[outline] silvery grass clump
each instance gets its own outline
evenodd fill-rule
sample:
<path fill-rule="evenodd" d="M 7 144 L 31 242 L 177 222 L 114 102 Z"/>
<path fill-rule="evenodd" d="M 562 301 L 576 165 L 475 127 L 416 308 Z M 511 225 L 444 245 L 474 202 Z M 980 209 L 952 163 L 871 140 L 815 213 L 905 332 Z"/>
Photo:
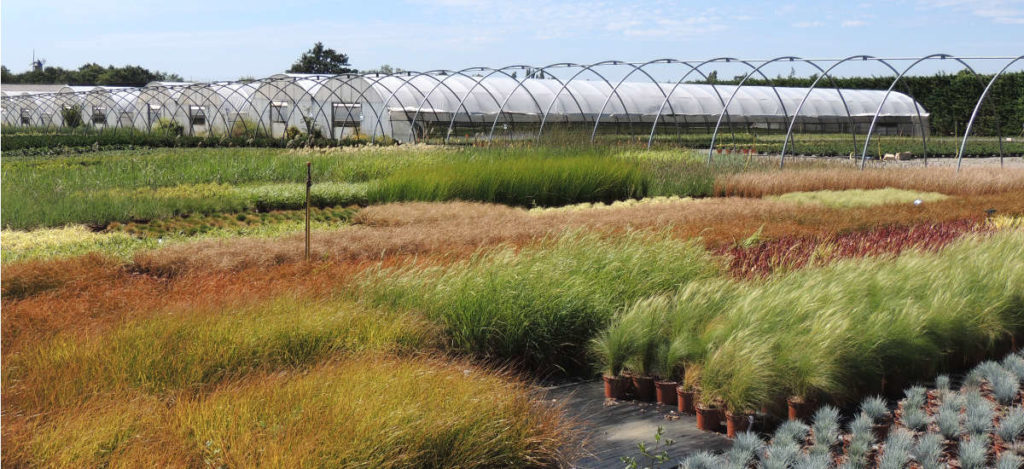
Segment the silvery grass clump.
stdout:
<path fill-rule="evenodd" d="M 811 447 L 811 452 L 816 453 L 828 453 L 832 446 L 839 442 L 840 434 L 839 417 L 839 413 L 838 409 L 830 405 L 825 405 L 816 411 L 813 417 L 812 429 L 814 434 L 815 445 Z"/>
<path fill-rule="evenodd" d="M 791 468 L 794 469 L 827 469 L 831 466 L 832 460 L 830 453 L 806 453 L 798 456 Z"/>
<path fill-rule="evenodd" d="M 1020 384 L 1016 375 L 1008 371 L 1002 371 L 993 375 L 990 379 L 990 383 L 992 387 L 992 391 L 999 403 L 1005 406 L 1012 405 L 1014 400 L 1017 396 Z"/>
<path fill-rule="evenodd" d="M 879 461 L 878 469 L 901 469 L 911 460 L 911 452 L 914 448 L 914 438 L 913 434 L 905 429 L 899 428 L 889 434 L 882 449 L 882 455 Z"/>
<path fill-rule="evenodd" d="M 750 462 L 762 454 L 765 448 L 765 444 L 756 433 L 749 432 L 745 432 L 737 435 L 733 442 L 732 448 L 725 454 L 725 458 L 730 466 L 742 468 L 748 466 Z"/>
<path fill-rule="evenodd" d="M 991 382 L 994 376 L 1003 372 L 1004 371 L 1001 365 L 994 361 L 989 360 L 979 364 L 970 371 L 966 376 L 964 382 L 965 386 L 969 389 L 974 389 L 979 388 L 983 381 L 987 381 Z"/>
<path fill-rule="evenodd" d="M 921 386 L 914 386 L 905 390 L 905 396 L 903 408 L 905 412 L 908 407 L 913 408 L 922 408 L 926 403 L 926 397 L 927 389 Z"/>
<path fill-rule="evenodd" d="M 802 453 L 801 446 L 795 443 L 787 441 L 770 445 L 761 454 L 758 459 L 762 469 L 789 469 L 796 461 Z"/>
<path fill-rule="evenodd" d="M 1009 444 L 1013 442 L 1024 433 L 1024 409 L 1015 406 L 1010 408 L 1004 416 L 1000 420 L 999 424 L 996 428 L 996 433 L 1005 443 Z"/>
<path fill-rule="evenodd" d="M 1024 462 L 1018 455 L 1008 452 L 1004 452 L 999 455 L 994 469 L 1019 469 Z"/>
<path fill-rule="evenodd" d="M 879 422 L 889 415 L 889 411 L 885 399 L 879 396 L 872 396 L 864 399 L 860 406 L 861 413 L 865 415 L 873 421 L 871 422 Z"/>
<path fill-rule="evenodd" d="M 872 431 L 873 421 L 868 415 L 862 412 L 850 423 L 849 430 L 850 437 L 847 452 L 847 458 L 843 466 L 852 469 L 859 469 L 868 467 L 868 463 L 867 456 L 871 449 L 874 442 L 874 432 Z"/>
<path fill-rule="evenodd" d="M 961 469 L 982 469 L 986 467 L 987 453 L 987 446 L 985 437 L 973 438 L 962 440 L 959 444 L 958 454 L 961 466 Z"/>
<path fill-rule="evenodd" d="M 946 392 L 950 390 L 951 381 L 948 375 L 943 374 L 937 376 L 935 380 L 936 389 L 941 393 Z"/>
<path fill-rule="evenodd" d="M 719 469 L 723 466 L 725 461 L 719 456 L 706 451 L 701 451 L 690 455 L 681 461 L 679 467 L 681 469 Z"/>
<path fill-rule="evenodd" d="M 961 416 L 959 406 L 947 406 L 944 404 L 936 414 L 935 421 L 939 429 L 940 434 L 948 440 L 957 440 L 962 432 L 961 427 Z"/>
<path fill-rule="evenodd" d="M 914 459 L 920 464 L 922 469 L 940 469 L 946 466 L 940 461 L 943 451 L 943 438 L 939 434 L 931 433 L 927 433 L 919 437 L 911 453 Z"/>
<path fill-rule="evenodd" d="M 911 430 L 916 431 L 924 431 L 929 423 L 929 419 L 925 411 L 918 407 L 910 407 L 903 410 L 902 420 L 904 425 Z"/>
<path fill-rule="evenodd" d="M 1018 381 L 1024 381 L 1024 357 L 1016 353 L 1006 356 L 1001 363 L 1003 368 L 1017 377 Z"/>
<path fill-rule="evenodd" d="M 964 426 L 967 433 L 972 435 L 973 440 L 975 435 L 986 435 L 992 428 L 993 412 L 992 403 L 986 399 L 978 391 L 972 391 L 967 394 L 965 403 Z"/>
<path fill-rule="evenodd" d="M 773 435 L 772 442 L 774 446 L 789 444 L 795 444 L 801 447 L 805 442 L 810 431 L 810 427 L 802 422 L 798 421 L 786 421 L 779 426 L 775 431 Z"/>

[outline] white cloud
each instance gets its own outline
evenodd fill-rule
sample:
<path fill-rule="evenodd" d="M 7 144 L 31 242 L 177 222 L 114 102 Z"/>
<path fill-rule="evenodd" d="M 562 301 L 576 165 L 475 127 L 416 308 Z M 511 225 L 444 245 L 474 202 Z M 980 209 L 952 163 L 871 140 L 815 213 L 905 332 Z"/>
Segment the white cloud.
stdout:
<path fill-rule="evenodd" d="M 848 21 L 843 21 L 841 24 L 842 27 L 859 27 L 864 26 L 867 24 L 865 21 L 859 20 L 846 20 Z"/>
<path fill-rule="evenodd" d="M 792 24 L 793 27 L 798 28 L 816 28 L 824 26 L 824 23 L 820 21 L 803 21 L 797 22 Z"/>
<path fill-rule="evenodd" d="M 965 11 L 975 16 L 989 20 L 995 23 L 1006 24 L 1024 24 L 1024 0 L 918 0 L 918 4 L 926 8 L 941 8 L 961 12 Z"/>

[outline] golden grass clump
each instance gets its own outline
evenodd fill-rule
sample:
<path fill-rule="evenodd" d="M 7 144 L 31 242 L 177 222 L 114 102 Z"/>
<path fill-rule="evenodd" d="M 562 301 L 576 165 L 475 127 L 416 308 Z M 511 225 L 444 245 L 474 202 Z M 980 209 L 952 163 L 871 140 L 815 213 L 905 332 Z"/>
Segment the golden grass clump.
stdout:
<path fill-rule="evenodd" d="M 796 192 L 827 190 L 870 189 L 893 188 L 920 191 L 937 192 L 949 195 L 977 195 L 1013 191 L 1024 191 L 1024 169 L 976 168 L 966 168 L 957 173 L 954 168 L 936 167 L 932 168 L 894 168 L 859 170 L 841 168 L 773 171 L 727 174 L 719 176 L 715 183 L 715 194 L 721 196 L 758 197 Z"/>
<path fill-rule="evenodd" d="M 52 410 L 41 416 L 5 415 L 3 434 L 3 466 L 98 467 L 537 467 L 566 466 L 578 453 L 581 439 L 559 407 L 535 399 L 527 385 L 513 376 L 448 358 L 399 358 L 374 353 L 326 362 L 308 369 L 270 373 L 254 373 L 198 395 L 182 392 L 164 399 L 135 393 L 94 400 L 84 405 Z"/>

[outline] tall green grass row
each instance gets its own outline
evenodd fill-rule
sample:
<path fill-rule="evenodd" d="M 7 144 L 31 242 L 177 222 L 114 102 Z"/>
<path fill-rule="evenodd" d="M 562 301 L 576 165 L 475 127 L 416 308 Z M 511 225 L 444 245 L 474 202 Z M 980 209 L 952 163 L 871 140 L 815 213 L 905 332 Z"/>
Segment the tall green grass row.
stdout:
<path fill-rule="evenodd" d="M 657 315 L 661 326 L 649 332 L 664 344 L 681 343 L 689 345 L 677 364 L 698 375 L 704 400 L 720 398 L 736 412 L 753 410 L 787 397 L 849 399 L 880 390 L 900 389 L 911 379 L 926 379 L 941 370 L 961 368 L 997 353 L 1024 330 L 1024 232 L 1003 232 L 987 238 L 965 240 L 937 253 L 908 252 L 894 260 L 866 259 L 842 261 L 826 267 L 802 270 L 757 283 L 721 279 L 691 282 L 673 294 L 637 302 L 610 328 L 633 327 L 627 318 L 633 315 Z"/>
<path fill-rule="evenodd" d="M 604 238 L 591 234 L 572 232 L 523 249 L 506 248 L 479 253 L 468 260 L 444 267 L 388 269 L 367 273 L 360 289 L 364 300 L 372 305 L 421 312 L 442 325 L 453 350 L 492 360 L 514 362 L 534 371 L 578 374 L 588 369 L 585 349 L 587 340 L 605 326 L 616 311 L 636 299 L 672 290 L 693 280 L 718 275 L 719 267 L 698 243 L 680 241 L 662 233 L 632 232 L 620 237 Z"/>

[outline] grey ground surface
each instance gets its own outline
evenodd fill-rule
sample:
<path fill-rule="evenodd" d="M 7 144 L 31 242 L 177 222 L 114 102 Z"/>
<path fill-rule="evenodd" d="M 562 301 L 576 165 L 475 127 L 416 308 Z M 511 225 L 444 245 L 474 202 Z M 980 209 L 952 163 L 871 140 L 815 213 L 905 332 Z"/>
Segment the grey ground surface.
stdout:
<path fill-rule="evenodd" d="M 633 401 L 620 401 L 607 406 L 603 397 L 603 383 L 595 380 L 547 389 L 547 398 L 563 403 L 572 417 L 581 420 L 589 438 L 588 450 L 590 454 L 578 462 L 579 468 L 621 468 L 625 465 L 619 459 L 623 456 L 639 456 L 636 446 L 639 441 L 646 441 L 649 448 L 654 445 L 654 436 L 659 426 L 664 427 L 664 436 L 676 442 L 665 448 L 676 463 L 687 454 L 703 450 L 711 451 L 728 449 L 731 443 L 724 435 L 699 431 L 695 427 L 695 417 L 688 415 L 680 415 L 675 410 L 653 404 L 638 403 Z"/>

